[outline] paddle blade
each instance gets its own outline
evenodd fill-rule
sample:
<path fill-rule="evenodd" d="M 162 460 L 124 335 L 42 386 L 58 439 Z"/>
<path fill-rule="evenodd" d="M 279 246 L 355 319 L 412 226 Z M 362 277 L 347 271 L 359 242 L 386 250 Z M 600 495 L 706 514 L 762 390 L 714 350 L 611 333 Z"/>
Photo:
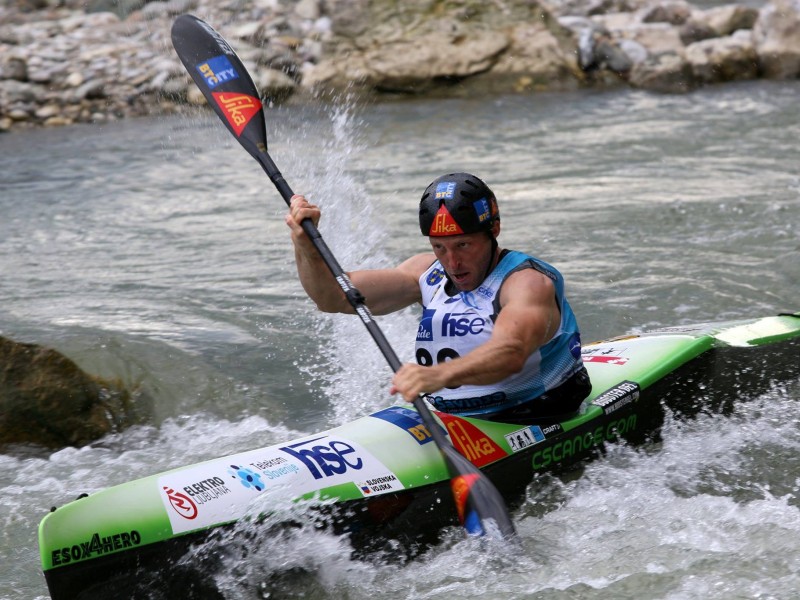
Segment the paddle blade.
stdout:
<path fill-rule="evenodd" d="M 506 539 L 514 537 L 515 529 L 502 497 L 497 489 L 482 472 L 457 451 L 453 446 L 448 444 L 441 447 L 451 474 L 451 486 L 460 522 L 469 535 L 478 536 L 484 535 Z"/>
<path fill-rule="evenodd" d="M 227 41 L 207 23 L 192 15 L 185 14 L 178 17 L 173 24 L 171 32 L 172 43 L 182 63 L 210 105 L 225 125 L 251 155 L 257 158 L 267 150 L 266 126 L 262 102 L 254 82 L 241 61 Z"/>

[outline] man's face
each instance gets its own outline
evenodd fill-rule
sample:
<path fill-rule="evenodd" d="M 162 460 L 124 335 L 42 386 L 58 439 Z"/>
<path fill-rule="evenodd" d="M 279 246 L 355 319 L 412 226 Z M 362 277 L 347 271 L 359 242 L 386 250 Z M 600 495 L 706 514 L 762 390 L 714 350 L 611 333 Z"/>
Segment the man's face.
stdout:
<path fill-rule="evenodd" d="M 477 288 L 483 281 L 493 257 L 491 253 L 492 247 L 491 240 L 485 232 L 442 237 L 428 237 L 434 253 L 458 291 L 471 291 Z"/>

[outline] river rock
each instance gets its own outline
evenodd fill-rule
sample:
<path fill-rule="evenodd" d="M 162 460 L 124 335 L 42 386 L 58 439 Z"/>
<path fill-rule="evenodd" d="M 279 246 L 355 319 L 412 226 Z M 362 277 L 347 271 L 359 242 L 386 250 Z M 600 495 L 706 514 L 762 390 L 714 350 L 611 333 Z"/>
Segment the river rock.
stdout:
<path fill-rule="evenodd" d="M 682 54 L 672 53 L 662 53 L 649 57 L 643 62 L 636 64 L 631 70 L 629 77 L 629 83 L 635 87 L 667 93 L 685 93 L 696 87 L 697 82 L 694 78 L 692 67 Z"/>
<path fill-rule="evenodd" d="M 775 0 L 762 8 L 753 30 L 753 36 L 761 70 L 764 76 L 769 78 L 782 79 L 794 78 L 800 76 L 800 0 Z"/>
<path fill-rule="evenodd" d="M 347 0 L 344 23 L 334 21 L 333 36 L 327 43 L 325 58 L 305 71 L 303 83 L 311 88 L 342 90 L 356 86 L 368 90 L 410 93 L 438 92 L 448 88 L 452 92 L 467 92 L 477 88 L 489 89 L 495 80 L 519 82 L 521 78 L 559 83 L 579 76 L 573 42 L 569 33 L 544 6 L 533 0 L 493 4 L 466 0 L 449 4 L 417 2 L 402 3 Z M 342 6 L 345 0 L 333 0 L 333 6 Z"/>
<path fill-rule="evenodd" d="M 686 50 L 686 57 L 692 69 L 694 79 L 701 83 L 715 83 L 728 81 L 754 79 L 758 74 L 758 58 L 753 41 L 751 32 L 746 30 L 739 30 L 733 35 L 701 41 L 689 45 Z"/>
<path fill-rule="evenodd" d="M 314 101 L 346 92 L 349 96 L 391 94 L 473 95 L 626 84 L 658 92 L 686 92 L 700 84 L 761 77 L 792 78 L 800 76 L 800 0 L 772 0 L 759 10 L 746 5 L 731 4 L 703 9 L 683 0 L 388 0 L 167 0 L 21 0 L 0 5 L 0 131 L 31 125 L 107 120 L 180 111 L 202 101 L 168 40 L 175 16 L 189 11 L 202 16 L 233 43 L 268 103 Z"/>
<path fill-rule="evenodd" d="M 739 30 L 751 30 L 754 26 L 759 16 L 759 11 L 751 7 L 732 4 L 711 8 L 703 12 L 704 19 L 713 30 L 720 36 L 728 36 Z"/>
<path fill-rule="evenodd" d="M 53 449 L 69 446 L 82 446 L 110 433 L 118 431 L 144 418 L 134 400 L 134 395 L 119 382 L 109 381 L 85 373 L 73 361 L 56 351 L 39 345 L 22 343 L 0 336 L 0 449 L 16 444 L 35 445 Z"/>

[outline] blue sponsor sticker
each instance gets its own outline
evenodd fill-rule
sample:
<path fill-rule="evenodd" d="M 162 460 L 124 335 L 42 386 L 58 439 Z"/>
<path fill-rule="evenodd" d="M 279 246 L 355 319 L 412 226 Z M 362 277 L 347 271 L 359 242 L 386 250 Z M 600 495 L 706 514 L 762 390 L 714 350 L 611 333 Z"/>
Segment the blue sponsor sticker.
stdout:
<path fill-rule="evenodd" d="M 432 441 L 432 437 L 422 422 L 421 418 L 417 412 L 400 406 L 393 406 L 372 414 L 371 416 L 391 423 L 406 431 L 416 440 L 418 444 L 422 445 Z"/>
<path fill-rule="evenodd" d="M 491 217 L 490 207 L 489 203 L 485 197 L 473 203 L 473 207 L 475 211 L 478 218 L 479 223 L 483 223 Z"/>
<path fill-rule="evenodd" d="M 435 309 L 423 309 L 423 313 L 419 324 L 416 339 L 418 341 L 433 341 L 433 317 L 435 313 Z"/>
<path fill-rule="evenodd" d="M 456 186 L 456 182 L 441 182 L 437 184 L 435 192 L 435 199 L 440 199 L 448 200 L 453 198 Z"/>
<path fill-rule="evenodd" d="M 426 284 L 430 286 L 435 285 L 442 281 L 445 275 L 444 271 L 438 268 L 434 268 L 429 274 L 426 279 Z"/>
<path fill-rule="evenodd" d="M 575 333 L 570 339 L 569 344 L 569 349 L 572 356 L 576 359 L 581 358 L 581 341 L 579 333 Z"/>
<path fill-rule="evenodd" d="M 479 286 L 476 292 L 479 295 L 487 299 L 491 300 L 494 296 L 494 292 L 491 288 L 483 286 Z"/>
<path fill-rule="evenodd" d="M 203 77 L 209 89 L 213 89 L 222 84 L 240 78 L 238 73 L 225 55 L 220 55 L 197 65 L 196 67 L 198 71 Z"/>

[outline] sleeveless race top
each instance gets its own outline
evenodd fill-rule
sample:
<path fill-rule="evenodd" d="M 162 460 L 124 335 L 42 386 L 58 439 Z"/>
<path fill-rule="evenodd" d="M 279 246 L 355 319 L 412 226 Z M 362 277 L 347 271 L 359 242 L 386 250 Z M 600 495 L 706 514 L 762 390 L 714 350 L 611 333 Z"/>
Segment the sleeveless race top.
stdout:
<path fill-rule="evenodd" d="M 579 332 L 575 316 L 564 295 L 564 279 L 555 268 L 543 261 L 519 252 L 510 251 L 502 255 L 499 263 L 478 288 L 469 292 L 458 292 L 450 297 L 445 290 L 447 279 L 440 261 L 435 261 L 419 279 L 423 309 L 416 340 L 416 357 L 418 364 L 427 366 L 464 355 L 489 340 L 500 308 L 499 299 L 501 286 L 510 274 L 523 268 L 532 268 L 542 273 L 553 281 L 561 319 L 557 332 L 549 342 L 531 354 L 521 371 L 499 382 L 488 385 L 465 385 L 441 390 L 432 395 L 432 404 L 440 411 L 466 416 L 478 416 L 509 409 L 532 400 L 563 383 L 582 368 Z"/>

